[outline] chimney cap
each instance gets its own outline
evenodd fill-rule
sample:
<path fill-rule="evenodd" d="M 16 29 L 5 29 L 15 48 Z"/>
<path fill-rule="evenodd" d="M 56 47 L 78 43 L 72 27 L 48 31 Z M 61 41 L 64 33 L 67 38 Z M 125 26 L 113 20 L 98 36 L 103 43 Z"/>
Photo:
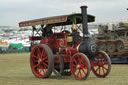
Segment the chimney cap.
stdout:
<path fill-rule="evenodd" d="M 79 8 L 88 8 L 88 6 L 84 5 Z"/>

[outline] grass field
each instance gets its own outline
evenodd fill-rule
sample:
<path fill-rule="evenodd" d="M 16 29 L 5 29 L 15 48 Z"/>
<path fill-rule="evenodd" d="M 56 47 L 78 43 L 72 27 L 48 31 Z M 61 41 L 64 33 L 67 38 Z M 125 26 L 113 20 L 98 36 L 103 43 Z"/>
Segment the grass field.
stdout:
<path fill-rule="evenodd" d="M 82 81 L 76 80 L 71 76 L 57 76 L 53 75 L 49 78 L 47 79 L 43 79 L 37 78 L 32 74 L 29 63 L 29 53 L 18 53 L 16 54 L 0 54 L 0 85 L 128 85 L 128 64 L 116 64 L 112 65 L 112 68 L 110 74 L 105 78 L 98 78 L 94 76 L 92 71 L 87 79 L 87 80 Z"/>

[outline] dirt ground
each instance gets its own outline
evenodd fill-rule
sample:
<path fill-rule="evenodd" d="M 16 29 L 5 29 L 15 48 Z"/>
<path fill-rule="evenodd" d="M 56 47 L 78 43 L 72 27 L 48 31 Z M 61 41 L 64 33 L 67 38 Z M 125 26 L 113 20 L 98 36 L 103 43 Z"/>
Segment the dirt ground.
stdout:
<path fill-rule="evenodd" d="M 76 80 L 72 77 L 74 76 L 57 76 L 53 75 L 49 78 L 45 79 L 36 78 L 32 73 L 30 68 L 29 59 L 29 53 L 19 53 L 15 54 L 0 54 L 0 85 L 128 85 L 128 64 L 113 64 L 112 67 L 110 74 L 105 78 L 98 78 L 91 72 L 89 76 L 86 80 L 82 81 Z"/>

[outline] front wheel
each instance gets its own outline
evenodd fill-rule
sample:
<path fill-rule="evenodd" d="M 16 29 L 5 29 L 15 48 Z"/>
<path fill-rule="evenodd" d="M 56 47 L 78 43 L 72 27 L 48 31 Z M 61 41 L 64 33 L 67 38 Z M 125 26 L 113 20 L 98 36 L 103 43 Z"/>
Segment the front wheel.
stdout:
<path fill-rule="evenodd" d="M 91 62 L 91 64 L 92 72 L 98 77 L 105 77 L 110 73 L 111 67 L 111 61 L 107 53 L 103 51 L 100 51 L 94 58 Z"/>
<path fill-rule="evenodd" d="M 70 66 L 71 72 L 75 79 L 76 78 L 78 80 L 83 80 L 87 78 L 90 72 L 90 63 L 86 55 L 82 53 L 76 53 L 71 59 Z"/>

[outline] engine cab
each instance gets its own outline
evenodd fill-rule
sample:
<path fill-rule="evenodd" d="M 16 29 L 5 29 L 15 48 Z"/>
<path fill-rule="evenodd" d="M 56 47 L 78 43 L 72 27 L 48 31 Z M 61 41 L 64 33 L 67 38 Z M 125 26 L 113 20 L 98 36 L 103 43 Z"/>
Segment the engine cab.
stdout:
<path fill-rule="evenodd" d="M 56 31 L 56 29 L 58 29 L 61 27 L 55 26 L 53 25 L 51 29 L 50 27 L 50 30 L 46 32 L 45 34 L 46 30 L 45 31 L 43 30 L 47 28 L 45 27 L 41 29 L 43 29 L 42 32 L 42 39 L 40 40 L 40 44 L 47 44 L 53 51 L 53 53 L 58 53 L 56 52 L 63 53 L 64 53 L 64 50 L 62 51 L 59 50 L 63 49 L 67 49 L 69 47 L 74 47 L 74 48 L 78 46 L 82 40 L 82 37 L 80 35 L 81 32 L 80 31 L 78 28 L 77 24 L 72 24 L 71 26 L 70 24 L 70 29 L 66 27 L 62 27 L 61 30 Z"/>

